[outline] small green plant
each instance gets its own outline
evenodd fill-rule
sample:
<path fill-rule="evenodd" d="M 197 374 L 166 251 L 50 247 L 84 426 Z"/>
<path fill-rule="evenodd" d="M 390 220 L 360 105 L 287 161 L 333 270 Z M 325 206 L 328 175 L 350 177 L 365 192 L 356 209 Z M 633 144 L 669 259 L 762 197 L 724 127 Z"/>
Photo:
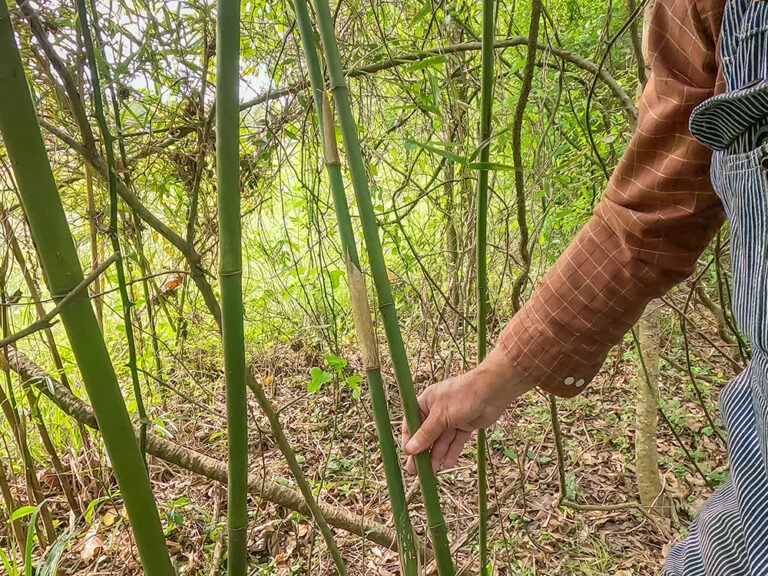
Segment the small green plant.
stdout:
<path fill-rule="evenodd" d="M 0 562 L 1 560 L 6 574 L 10 576 L 19 576 L 20 574 L 17 565 L 14 548 L 11 546 L 10 548 L 12 556 L 9 558 L 5 551 L 0 547 Z"/>
<path fill-rule="evenodd" d="M 183 510 L 190 498 L 183 496 L 168 503 L 169 508 L 166 512 L 165 517 L 167 524 L 165 531 L 166 536 L 168 536 L 173 532 L 176 527 L 184 527 L 185 521 Z"/>
<path fill-rule="evenodd" d="M 331 382 L 335 379 L 351 389 L 354 399 L 359 399 L 361 394 L 360 383 L 364 380 L 359 374 L 355 373 L 347 375 L 346 370 L 348 363 L 345 359 L 334 355 L 324 355 L 325 364 L 323 368 L 317 367 L 313 367 L 310 371 L 310 375 L 311 379 L 307 386 L 308 393 L 315 393 L 319 391 L 325 383 Z"/>
<path fill-rule="evenodd" d="M 66 529 L 46 551 L 45 560 L 38 572 L 38 576 L 56 576 L 59 572 L 59 562 L 64 551 L 75 534 L 75 530 Z"/>

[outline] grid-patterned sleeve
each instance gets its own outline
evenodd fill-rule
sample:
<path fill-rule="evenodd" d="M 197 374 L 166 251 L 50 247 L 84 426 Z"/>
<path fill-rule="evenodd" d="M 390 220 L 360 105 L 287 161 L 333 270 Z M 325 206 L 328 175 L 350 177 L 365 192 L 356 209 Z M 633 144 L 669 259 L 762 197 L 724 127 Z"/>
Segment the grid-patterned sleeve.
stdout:
<path fill-rule="evenodd" d="M 502 331 L 499 342 L 514 366 L 545 390 L 567 398 L 580 392 L 599 370 L 608 353 L 639 318 L 647 303 L 692 273 L 697 259 L 724 220 L 722 205 L 712 190 L 709 177 L 710 152 L 690 136 L 687 123 L 694 107 L 714 94 L 718 80 L 717 42 L 724 0 L 656 0 L 648 37 L 652 72 L 639 105 L 638 128 L 592 216 L 546 275 L 529 300 Z"/>

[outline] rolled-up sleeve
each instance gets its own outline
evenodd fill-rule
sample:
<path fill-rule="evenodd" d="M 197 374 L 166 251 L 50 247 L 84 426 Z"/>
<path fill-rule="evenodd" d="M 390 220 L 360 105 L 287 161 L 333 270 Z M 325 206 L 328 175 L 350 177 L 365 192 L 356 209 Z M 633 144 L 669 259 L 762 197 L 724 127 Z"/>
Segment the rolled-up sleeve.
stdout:
<path fill-rule="evenodd" d="M 502 331 L 499 341 L 514 367 L 547 391 L 565 397 L 577 395 L 597 374 L 609 352 L 639 318 L 648 302 L 691 274 L 700 255 L 724 221 L 723 207 L 712 189 L 709 176 L 710 152 L 690 136 L 687 123 L 694 106 L 713 95 L 719 86 L 716 46 L 722 12 L 722 0 L 656 0 L 648 37 L 652 71 L 639 105 L 638 127 L 594 213 L 547 274 L 527 302 Z"/>

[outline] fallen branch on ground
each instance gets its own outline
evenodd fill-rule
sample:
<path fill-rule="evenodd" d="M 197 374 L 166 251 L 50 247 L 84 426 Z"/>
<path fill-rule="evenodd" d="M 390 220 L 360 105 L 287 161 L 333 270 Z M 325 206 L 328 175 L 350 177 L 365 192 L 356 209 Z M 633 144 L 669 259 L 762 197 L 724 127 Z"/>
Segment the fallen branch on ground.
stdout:
<path fill-rule="evenodd" d="M 0 365 L 5 364 L 23 379 L 31 382 L 60 409 L 69 416 L 93 429 L 97 429 L 96 421 L 90 406 L 70 392 L 57 380 L 16 349 L 8 347 L 6 356 L 0 353 Z M 179 467 L 222 483 L 227 484 L 227 468 L 225 463 L 177 444 L 148 431 L 146 438 L 147 453 Z M 330 525 L 365 538 L 379 545 L 397 551 L 395 531 L 385 526 L 363 519 L 359 516 L 327 503 L 317 502 Z M 302 495 L 296 490 L 250 473 L 248 477 L 248 487 L 249 493 L 289 509 L 311 516 Z M 425 554 L 423 548 L 420 553 Z"/>

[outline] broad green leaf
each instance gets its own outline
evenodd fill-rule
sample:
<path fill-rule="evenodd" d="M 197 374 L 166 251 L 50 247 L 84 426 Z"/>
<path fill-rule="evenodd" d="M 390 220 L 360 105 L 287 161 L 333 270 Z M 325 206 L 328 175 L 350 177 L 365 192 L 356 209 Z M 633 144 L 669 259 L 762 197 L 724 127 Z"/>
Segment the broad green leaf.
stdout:
<path fill-rule="evenodd" d="M 349 363 L 343 358 L 338 356 L 332 355 L 324 355 L 324 358 L 328 366 L 338 371 L 346 367 Z"/>
<path fill-rule="evenodd" d="M 328 373 L 317 367 L 313 367 L 310 371 L 311 379 L 310 383 L 308 385 L 307 389 L 309 393 L 313 393 L 318 391 L 323 384 L 332 380 L 332 374 Z"/>
<path fill-rule="evenodd" d="M 422 20 L 431 12 L 433 7 L 432 0 L 425 0 L 425 1 L 419 11 L 414 17 L 411 22 L 415 24 Z"/>
<path fill-rule="evenodd" d="M 18 519 L 26 517 L 34 513 L 36 506 L 27 505 L 19 508 L 12 512 L 9 517 L 8 522 L 12 522 Z"/>

